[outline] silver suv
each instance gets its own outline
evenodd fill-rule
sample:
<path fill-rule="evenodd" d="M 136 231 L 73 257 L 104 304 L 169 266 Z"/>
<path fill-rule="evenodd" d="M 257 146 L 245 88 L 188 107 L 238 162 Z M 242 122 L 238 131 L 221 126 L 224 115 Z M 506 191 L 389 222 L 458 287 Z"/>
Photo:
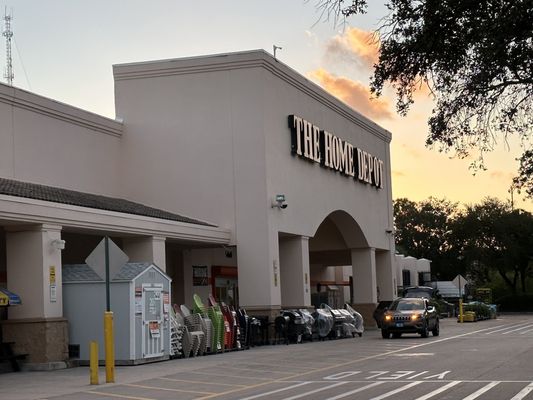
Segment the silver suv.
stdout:
<path fill-rule="evenodd" d="M 404 333 L 418 333 L 424 338 L 428 337 L 430 330 L 434 336 L 439 336 L 439 321 L 436 309 L 430 305 L 428 299 L 424 298 L 400 298 L 393 301 L 389 307 L 385 311 L 381 323 L 382 338 L 389 339 L 391 334 L 396 338 L 401 336 Z"/>

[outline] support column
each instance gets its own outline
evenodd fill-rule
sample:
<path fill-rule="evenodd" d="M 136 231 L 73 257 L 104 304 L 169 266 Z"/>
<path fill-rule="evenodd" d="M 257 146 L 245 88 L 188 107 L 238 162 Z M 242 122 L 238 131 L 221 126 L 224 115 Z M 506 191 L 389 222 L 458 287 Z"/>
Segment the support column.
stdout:
<path fill-rule="evenodd" d="M 365 326 L 371 326 L 375 325 L 372 315 L 377 303 L 377 289 L 375 248 L 365 248 L 363 249 L 352 249 L 351 252 L 352 265 L 353 287 L 354 308 L 363 315 Z"/>
<path fill-rule="evenodd" d="M 310 285 L 309 258 L 309 238 L 300 236 L 300 237 L 283 238 L 279 243 L 280 269 L 281 295 L 282 308 L 303 308 L 311 306 Z"/>
<path fill-rule="evenodd" d="M 7 288 L 21 296 L 22 305 L 9 307 L 9 320 L 3 323 L 4 340 L 15 342 L 15 351 L 29 354 L 27 366 L 31 369 L 48 369 L 66 366 L 65 362 L 68 358 L 68 336 L 67 321 L 63 317 L 62 288 L 62 267 L 61 250 L 66 245 L 61 240 L 61 226 L 44 224 L 40 225 L 9 227 L 6 231 Z"/>
<path fill-rule="evenodd" d="M 240 305 L 245 308 L 252 315 L 266 315 L 272 318 L 278 315 L 281 305 L 279 245 L 278 232 L 273 230 L 259 230 L 255 229 L 248 232 L 244 229 L 237 229 L 237 240 L 239 299 Z"/>
<path fill-rule="evenodd" d="M 123 239 L 123 250 L 128 256 L 131 262 L 152 262 L 163 271 L 166 271 L 166 256 L 165 247 L 166 237 L 153 236 L 152 237 L 128 238 Z"/>
<path fill-rule="evenodd" d="M 395 281 L 396 277 L 396 270 L 394 262 L 394 255 L 389 251 L 381 251 L 376 253 L 376 265 L 377 285 L 379 289 L 378 297 L 378 301 L 387 300 L 391 301 L 397 297 L 397 286 Z"/>

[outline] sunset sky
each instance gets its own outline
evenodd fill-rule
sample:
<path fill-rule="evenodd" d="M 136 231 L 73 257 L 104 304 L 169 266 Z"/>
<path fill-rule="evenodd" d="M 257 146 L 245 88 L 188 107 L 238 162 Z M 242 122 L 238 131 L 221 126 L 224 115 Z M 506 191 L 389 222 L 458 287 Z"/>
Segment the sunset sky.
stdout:
<path fill-rule="evenodd" d="M 14 38 L 13 55 L 16 86 L 114 119 L 113 79 L 111 65 L 120 63 L 174 58 L 263 48 L 270 53 L 274 44 L 283 48 L 277 52 L 278 59 L 319 85 L 358 111 L 393 133 L 392 147 L 393 198 L 406 197 L 412 200 L 421 200 L 431 196 L 463 203 L 476 203 L 489 196 L 510 200 L 509 188 L 518 164 L 516 159 L 520 152 L 517 142 L 498 143 L 494 152 L 485 156 L 487 170 L 475 173 L 468 167 L 476 158 L 460 160 L 426 147 L 427 123 L 433 104 L 424 87 L 417 95 L 415 104 L 405 118 L 395 113 L 395 100 L 391 89 L 386 89 L 383 97 L 371 100 L 368 85 L 377 53 L 376 41 L 372 34 L 387 11 L 382 1 L 372 1 L 367 15 L 351 17 L 346 26 L 335 25 L 333 20 L 325 21 L 316 9 L 314 0 L 228 0 L 211 1 L 153 0 L 149 2 L 134 0 L 93 0 L 89 2 L 66 0 L 13 0 L 1 4 L 12 10 Z M 514 193 L 515 205 L 533 212 L 533 202 Z M 5 66 L 5 45 L 0 46 L 0 65 Z"/>

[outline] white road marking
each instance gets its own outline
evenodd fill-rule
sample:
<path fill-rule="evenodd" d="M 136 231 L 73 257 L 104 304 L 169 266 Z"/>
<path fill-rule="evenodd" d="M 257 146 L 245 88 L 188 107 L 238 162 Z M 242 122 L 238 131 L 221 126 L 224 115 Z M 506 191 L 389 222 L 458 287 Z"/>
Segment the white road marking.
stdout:
<path fill-rule="evenodd" d="M 414 379 L 416 377 L 423 375 L 427 373 L 429 373 L 429 371 L 425 370 L 427 371 L 423 371 L 408 378 L 406 379 Z"/>
<path fill-rule="evenodd" d="M 371 399 L 369 400 L 380 400 L 394 395 L 398 393 L 409 389 L 410 388 L 422 383 L 421 381 L 415 381 L 396 389 L 378 396 Z"/>
<path fill-rule="evenodd" d="M 305 381 L 307 382 L 302 382 L 298 384 L 271 391 L 262 393 L 255 395 L 239 399 L 242 400 L 250 400 L 266 396 L 295 388 L 312 383 L 309 381 Z"/>
<path fill-rule="evenodd" d="M 533 329 L 529 329 L 527 330 L 519 333 L 521 334 L 525 334 L 533 331 Z"/>
<path fill-rule="evenodd" d="M 416 357 L 429 356 L 433 356 L 436 354 L 434 353 L 406 353 L 404 354 L 396 354 L 393 356 L 400 357 Z"/>
<path fill-rule="evenodd" d="M 333 384 L 323 387 L 310 391 L 306 392 L 287 398 L 283 399 L 286 400 L 291 400 L 296 399 L 310 395 L 319 392 L 330 389 L 334 387 L 346 384 L 347 382 L 338 382 L 334 384 Z"/>
<path fill-rule="evenodd" d="M 485 386 L 481 388 L 475 392 L 464 398 L 463 400 L 473 400 L 477 398 L 481 395 L 494 387 L 500 383 L 499 381 L 493 381 L 495 382 L 491 382 Z"/>
<path fill-rule="evenodd" d="M 374 382 L 376 383 L 369 384 L 351 391 L 343 393 L 339 395 L 325 399 L 326 400 L 337 400 L 365 390 L 386 383 L 384 382 Z"/>
<path fill-rule="evenodd" d="M 460 383 L 462 382 L 460 381 L 452 381 L 446 385 L 427 394 L 423 396 L 416 399 L 414 400 L 426 400 L 439 394 Z"/>
<path fill-rule="evenodd" d="M 531 382 L 531 383 L 521 390 L 520 392 L 510 399 L 511 400 L 520 400 L 524 398 L 526 396 L 532 391 L 533 391 L 533 382 Z"/>
<path fill-rule="evenodd" d="M 503 333 L 501 334 L 504 335 L 514 332 L 529 328 L 533 327 L 533 325 L 528 325 L 518 328 L 507 331 Z"/>
<path fill-rule="evenodd" d="M 484 333 L 487 335 L 498 332 L 503 331 L 514 328 L 519 326 L 526 325 L 530 322 L 525 322 L 520 324 L 510 325 L 504 326 L 503 328 L 492 330 L 494 328 L 490 328 L 486 329 L 491 331 L 489 332 Z M 494 327 L 497 328 L 498 328 L 498 326 Z"/>

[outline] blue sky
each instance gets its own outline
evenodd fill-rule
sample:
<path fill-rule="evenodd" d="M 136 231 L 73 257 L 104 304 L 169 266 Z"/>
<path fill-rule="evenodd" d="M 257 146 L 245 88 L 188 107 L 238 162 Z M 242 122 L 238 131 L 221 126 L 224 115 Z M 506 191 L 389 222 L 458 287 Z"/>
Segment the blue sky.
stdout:
<path fill-rule="evenodd" d="M 83 1 L 75 0 L 13 0 L 1 4 L 13 12 L 15 86 L 103 115 L 114 118 L 112 64 L 256 49 L 271 51 L 274 44 L 284 48 L 276 53 L 280 60 L 325 88 L 393 133 L 392 153 L 393 197 L 407 197 L 413 200 L 419 200 L 432 196 L 465 203 L 477 202 L 487 196 L 509 199 L 508 189 L 516 166 L 517 146 L 512 143 L 510 150 L 501 144 L 495 153 L 487 156 L 489 170 L 473 176 L 468 167 L 471 160 L 458 160 L 423 147 L 427 129 L 425 122 L 433 104 L 429 98 L 419 98 L 408 117 L 402 118 L 394 115 L 394 98 L 387 91 L 382 102 L 368 102 L 366 88 L 371 71 L 370 63 L 362 58 L 365 45 L 358 43 L 354 51 L 354 39 L 376 28 L 386 11 L 382 1 L 370 1 L 369 14 L 351 18 L 345 27 L 335 25 L 333 20 L 321 21 L 314 0 L 280 0 L 258 1 L 254 0 L 184 1 L 153 0 L 149 2 L 134 0 Z M 518 200 L 518 206 L 533 211 L 533 202 Z M 5 49 L 0 45 L 0 65 L 5 65 Z"/>

